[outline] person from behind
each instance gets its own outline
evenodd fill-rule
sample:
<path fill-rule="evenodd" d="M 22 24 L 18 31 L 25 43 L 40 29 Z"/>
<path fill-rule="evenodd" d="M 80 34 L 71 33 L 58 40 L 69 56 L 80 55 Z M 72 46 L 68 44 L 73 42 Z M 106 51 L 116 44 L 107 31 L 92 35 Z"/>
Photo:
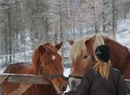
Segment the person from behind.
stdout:
<path fill-rule="evenodd" d="M 97 47 L 95 51 L 95 61 L 96 61 L 94 66 L 87 71 L 84 75 L 81 81 L 81 83 L 78 87 L 76 91 L 70 91 L 63 94 L 64 95 L 130 95 L 128 94 L 127 93 L 128 89 L 124 79 L 120 72 L 116 69 L 111 67 L 110 62 L 110 51 L 108 46 L 104 45 L 101 45 Z"/>

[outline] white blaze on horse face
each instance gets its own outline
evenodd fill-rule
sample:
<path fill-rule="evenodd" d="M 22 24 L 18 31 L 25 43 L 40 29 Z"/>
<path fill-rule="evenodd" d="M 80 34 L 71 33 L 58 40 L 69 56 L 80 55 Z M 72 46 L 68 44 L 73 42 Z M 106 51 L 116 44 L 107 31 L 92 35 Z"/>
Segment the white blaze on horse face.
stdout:
<path fill-rule="evenodd" d="M 81 83 L 81 79 L 70 77 L 68 81 L 69 85 L 71 91 L 75 91 L 80 83 Z"/>
<path fill-rule="evenodd" d="M 53 54 L 52 56 L 52 60 L 55 60 L 56 58 Z"/>

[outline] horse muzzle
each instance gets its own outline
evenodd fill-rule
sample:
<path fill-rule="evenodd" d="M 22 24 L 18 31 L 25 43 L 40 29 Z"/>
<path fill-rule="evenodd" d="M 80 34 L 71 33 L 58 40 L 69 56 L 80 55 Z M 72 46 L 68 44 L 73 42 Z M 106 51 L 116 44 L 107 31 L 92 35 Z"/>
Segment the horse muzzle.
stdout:
<path fill-rule="evenodd" d="M 75 91 L 80 83 L 81 83 L 81 78 L 69 77 L 68 81 L 69 85 L 71 91 Z"/>

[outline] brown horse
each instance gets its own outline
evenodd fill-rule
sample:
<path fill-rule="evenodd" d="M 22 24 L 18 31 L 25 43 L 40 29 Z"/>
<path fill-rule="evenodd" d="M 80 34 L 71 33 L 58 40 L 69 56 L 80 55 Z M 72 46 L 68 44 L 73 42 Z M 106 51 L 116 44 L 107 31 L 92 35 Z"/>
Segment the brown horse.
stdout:
<path fill-rule="evenodd" d="M 34 84 L 23 93 L 22 95 L 57 95 L 65 91 L 66 87 L 67 84 L 65 79 L 63 75 L 63 68 L 62 59 L 61 55 L 59 55 L 58 51 L 62 45 L 62 41 L 61 43 L 55 45 L 52 43 L 47 43 L 39 45 L 34 51 L 32 57 L 32 64 L 22 63 L 17 64 L 19 63 L 9 65 L 4 72 L 4 73 L 8 73 L 25 74 L 30 74 L 43 75 L 43 78 L 51 83 L 50 85 L 36 84 Z M 2 85 L 2 91 L 3 95 L 7 95 L 14 90 L 19 87 L 20 84 L 16 83 L 10 83 L 5 81 Z"/>
<path fill-rule="evenodd" d="M 111 65 L 115 68 L 119 69 L 121 73 L 126 79 L 130 79 L 130 53 L 128 48 L 120 44 L 114 40 L 103 34 L 99 35 L 97 35 L 87 36 L 80 39 L 76 41 L 68 40 L 71 46 L 72 44 L 71 51 L 72 66 L 69 79 L 70 90 L 75 90 L 77 86 L 78 84 L 79 86 L 82 77 L 85 72 L 89 67 L 93 66 L 94 60 L 95 52 L 94 52 L 97 46 L 104 44 L 110 47 L 110 51 L 111 55 L 110 54 Z"/>

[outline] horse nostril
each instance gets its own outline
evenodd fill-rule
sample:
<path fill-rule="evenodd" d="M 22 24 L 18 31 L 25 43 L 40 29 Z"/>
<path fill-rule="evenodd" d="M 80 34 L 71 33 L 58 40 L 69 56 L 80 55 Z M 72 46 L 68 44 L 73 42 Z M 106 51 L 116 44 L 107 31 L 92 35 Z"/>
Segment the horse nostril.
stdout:
<path fill-rule="evenodd" d="M 75 87 L 76 85 L 75 81 L 72 81 L 71 83 L 71 87 Z"/>
<path fill-rule="evenodd" d="M 60 92 L 61 90 L 62 92 L 66 90 L 66 87 L 64 86 L 59 85 Z"/>
<path fill-rule="evenodd" d="M 66 89 L 66 87 L 64 85 L 62 88 L 62 91 L 65 91 Z"/>

